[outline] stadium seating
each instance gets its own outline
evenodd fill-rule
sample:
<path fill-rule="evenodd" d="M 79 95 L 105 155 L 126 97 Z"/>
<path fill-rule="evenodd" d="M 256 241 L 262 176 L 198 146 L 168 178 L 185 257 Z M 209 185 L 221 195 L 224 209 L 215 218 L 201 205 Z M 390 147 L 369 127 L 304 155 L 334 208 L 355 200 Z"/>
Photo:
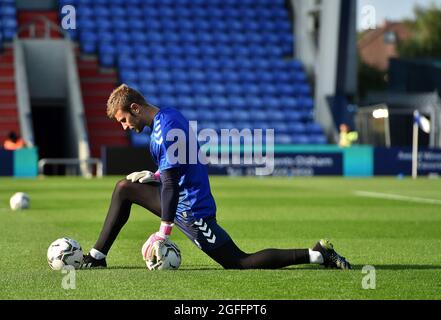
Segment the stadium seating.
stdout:
<path fill-rule="evenodd" d="M 17 29 L 17 16 L 15 2 L 14 0 L 0 0 L 0 115 L 0 136 L 2 140 L 8 135 L 11 130 L 20 135 L 20 130 L 17 106 L 17 99 L 15 91 L 14 62 L 14 54 L 11 42 L 12 41 Z"/>
<path fill-rule="evenodd" d="M 2 47 L 2 42 L 8 42 L 12 41 L 15 34 L 17 30 L 17 12 L 15 2 L 14 0 L 0 0 L 0 51 Z"/>
<path fill-rule="evenodd" d="M 212 125 L 215 130 L 224 127 L 242 128 L 248 125 L 252 128 L 275 128 L 277 143 L 315 144 L 327 142 L 319 125 L 313 123 L 312 114 L 314 103 L 311 97 L 312 92 L 301 62 L 292 58 L 295 43 L 288 11 L 283 0 L 124 0 L 60 0 L 59 5 L 74 4 L 77 9 L 78 29 L 70 33 L 79 42 L 82 53 L 97 55 L 101 66 L 107 68 L 117 68 L 120 83 L 126 83 L 142 92 L 150 102 L 161 107 L 174 107 L 179 109 L 192 120 L 197 120 L 200 128 Z M 145 144 L 149 139 L 137 138 L 133 135 L 132 140 L 133 145 Z"/>

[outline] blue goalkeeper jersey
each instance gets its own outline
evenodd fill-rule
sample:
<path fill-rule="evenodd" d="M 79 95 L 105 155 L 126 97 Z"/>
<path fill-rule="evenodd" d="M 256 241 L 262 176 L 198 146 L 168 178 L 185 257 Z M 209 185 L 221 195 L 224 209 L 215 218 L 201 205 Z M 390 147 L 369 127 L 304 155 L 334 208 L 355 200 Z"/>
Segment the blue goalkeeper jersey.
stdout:
<path fill-rule="evenodd" d="M 195 133 L 189 126 L 189 122 L 179 111 L 172 108 L 161 108 L 153 120 L 150 144 L 150 152 L 154 160 L 158 166 L 160 172 L 172 168 L 179 168 L 180 175 L 179 186 L 179 201 L 175 219 L 189 219 L 188 215 L 192 215 L 197 219 L 204 218 L 215 215 L 216 211 L 216 205 L 210 189 L 207 167 L 202 163 L 198 157 L 200 147 L 197 141 Z M 193 139 L 191 144 L 189 139 Z"/>

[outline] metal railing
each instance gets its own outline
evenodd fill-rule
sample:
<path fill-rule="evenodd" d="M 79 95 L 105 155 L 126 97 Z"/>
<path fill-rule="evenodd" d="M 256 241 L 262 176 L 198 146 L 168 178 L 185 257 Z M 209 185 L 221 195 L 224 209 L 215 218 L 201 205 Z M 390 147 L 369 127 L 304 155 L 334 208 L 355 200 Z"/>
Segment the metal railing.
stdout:
<path fill-rule="evenodd" d="M 97 158 L 92 158 L 81 160 L 83 159 L 69 158 L 44 158 L 38 161 L 39 175 L 45 175 L 44 172 L 45 167 L 49 165 L 56 166 L 65 166 L 66 170 L 65 175 L 81 175 L 80 166 L 85 165 L 89 166 L 94 164 L 96 167 L 96 177 L 102 178 L 103 174 L 103 164 L 101 160 Z M 91 177 L 92 175 L 91 173 L 85 177 Z M 91 169 L 89 172 L 93 172 Z"/>

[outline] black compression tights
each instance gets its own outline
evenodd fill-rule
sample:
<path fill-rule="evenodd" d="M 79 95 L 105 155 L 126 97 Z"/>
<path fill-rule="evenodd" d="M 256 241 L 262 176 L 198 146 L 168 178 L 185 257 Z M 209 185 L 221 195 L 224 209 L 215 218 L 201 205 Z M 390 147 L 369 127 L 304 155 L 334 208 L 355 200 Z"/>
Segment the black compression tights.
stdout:
<path fill-rule="evenodd" d="M 124 179 L 118 182 L 113 192 L 110 206 L 103 228 L 94 248 L 102 253 L 107 254 L 120 231 L 128 220 L 130 214 L 131 206 L 134 203 L 139 205 L 150 211 L 160 218 L 161 213 L 160 202 L 160 191 L 158 186 L 146 184 L 134 183 Z M 245 253 L 237 247 L 232 240 L 221 247 L 205 253 L 226 269 L 276 269 L 285 267 L 291 265 L 309 263 L 309 254 L 308 249 L 267 249 L 251 254 Z"/>

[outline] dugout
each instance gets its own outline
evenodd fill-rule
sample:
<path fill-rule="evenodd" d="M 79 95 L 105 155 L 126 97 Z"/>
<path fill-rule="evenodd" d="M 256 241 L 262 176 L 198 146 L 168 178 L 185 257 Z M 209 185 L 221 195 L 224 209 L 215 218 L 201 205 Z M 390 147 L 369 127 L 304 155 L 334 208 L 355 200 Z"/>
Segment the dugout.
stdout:
<path fill-rule="evenodd" d="M 419 135 L 419 143 L 420 147 L 441 148 L 441 100 L 437 92 L 427 93 L 401 93 L 387 92 L 385 93 L 375 93 L 369 94 L 362 104 L 356 116 L 356 128 L 359 133 L 359 143 L 382 147 L 406 147 L 412 145 L 413 112 L 417 110 L 431 121 L 431 132 L 428 134 L 421 131 Z M 377 110 L 387 110 L 387 117 L 381 116 L 375 118 L 374 113 Z M 387 143 L 388 140 L 387 135 L 389 135 L 390 144 Z"/>

